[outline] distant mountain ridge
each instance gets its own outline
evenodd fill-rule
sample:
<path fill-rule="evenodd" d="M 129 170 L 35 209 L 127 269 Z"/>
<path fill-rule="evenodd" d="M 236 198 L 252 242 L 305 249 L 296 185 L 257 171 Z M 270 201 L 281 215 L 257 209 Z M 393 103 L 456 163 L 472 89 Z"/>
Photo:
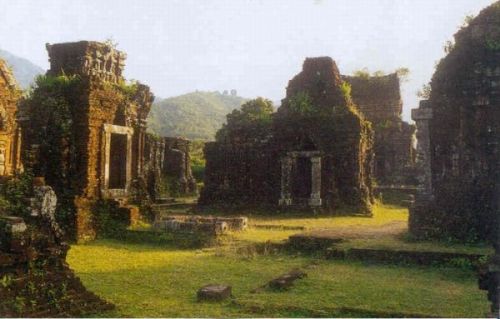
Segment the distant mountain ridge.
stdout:
<path fill-rule="evenodd" d="M 182 95 L 165 99 L 157 99 L 153 105 L 148 118 L 148 129 L 149 131 L 162 136 L 171 136 L 175 137 L 179 136 L 199 140 L 214 140 L 215 134 L 222 126 L 225 123 L 227 114 L 240 107 L 247 99 L 236 95 L 234 90 L 230 94 L 215 92 L 197 91 Z"/>
<path fill-rule="evenodd" d="M 30 61 L 24 58 L 15 55 L 7 51 L 0 49 L 0 58 L 5 60 L 12 69 L 14 75 L 17 81 L 22 89 L 27 89 L 34 81 L 37 76 L 46 72 L 42 68 L 36 65 Z"/>

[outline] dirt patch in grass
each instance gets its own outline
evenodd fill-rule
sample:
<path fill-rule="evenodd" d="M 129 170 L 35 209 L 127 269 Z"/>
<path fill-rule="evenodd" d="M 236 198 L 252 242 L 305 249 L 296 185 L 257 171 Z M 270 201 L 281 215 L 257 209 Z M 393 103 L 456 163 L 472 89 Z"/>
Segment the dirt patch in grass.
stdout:
<path fill-rule="evenodd" d="M 341 227 L 321 229 L 316 229 L 312 231 L 301 233 L 302 236 L 309 236 L 319 238 L 339 238 L 347 240 L 350 239 L 389 237 L 400 236 L 407 232 L 407 222 L 401 221 L 394 221 L 379 226 L 355 225 L 347 227 Z"/>

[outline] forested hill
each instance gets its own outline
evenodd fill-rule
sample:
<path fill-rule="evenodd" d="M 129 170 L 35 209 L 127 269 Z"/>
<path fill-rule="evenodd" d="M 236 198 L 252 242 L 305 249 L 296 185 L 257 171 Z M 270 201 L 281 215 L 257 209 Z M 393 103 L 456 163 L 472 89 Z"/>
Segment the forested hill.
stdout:
<path fill-rule="evenodd" d="M 152 132 L 161 136 L 184 137 L 191 139 L 204 140 L 213 140 L 218 129 L 220 129 L 226 120 L 226 115 L 235 109 L 240 107 L 247 99 L 237 96 L 233 90 L 231 94 L 216 92 L 209 92 L 197 91 L 190 93 L 165 99 L 157 99 L 153 105 L 148 120 L 148 129 Z"/>
<path fill-rule="evenodd" d="M 26 59 L 17 56 L 7 51 L 0 49 L 0 58 L 6 61 L 9 67 L 11 67 L 13 72 L 14 76 L 22 89 L 27 89 L 37 76 L 38 75 L 45 73 L 43 69 L 30 61 Z"/>

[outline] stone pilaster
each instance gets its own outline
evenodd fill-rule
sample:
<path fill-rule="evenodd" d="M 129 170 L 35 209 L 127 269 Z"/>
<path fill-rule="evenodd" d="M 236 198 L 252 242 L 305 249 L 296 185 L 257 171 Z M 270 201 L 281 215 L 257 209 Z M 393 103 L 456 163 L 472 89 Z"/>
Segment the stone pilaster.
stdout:
<path fill-rule="evenodd" d="M 419 184 L 419 195 L 422 197 L 430 200 L 433 196 L 432 176 L 431 167 L 431 149 L 429 124 L 433 117 L 433 110 L 429 106 L 427 101 L 421 101 L 419 109 L 412 109 L 412 119 L 416 122 L 417 128 L 416 136 L 417 138 L 417 156 L 416 161 Z"/>
<path fill-rule="evenodd" d="M 412 109 L 412 119 L 416 122 L 417 130 L 416 134 L 417 140 L 416 160 L 417 176 L 419 185 L 416 196 L 416 200 L 410 208 L 409 215 L 409 231 L 415 236 L 419 237 L 426 236 L 428 224 L 425 220 L 429 214 L 431 203 L 433 196 L 432 173 L 431 166 L 431 152 L 430 129 L 430 122 L 433 117 L 433 111 L 428 101 L 421 101 L 418 109 Z"/>
<path fill-rule="evenodd" d="M 291 177 L 292 165 L 293 159 L 289 156 L 287 156 L 281 159 L 281 196 L 279 201 L 279 205 L 284 206 L 288 206 L 292 204 L 291 194 L 290 187 Z"/>
<path fill-rule="evenodd" d="M 309 206 L 322 206 L 321 191 L 321 157 L 311 157 L 310 159 L 312 164 L 311 171 L 311 195 L 309 201 Z"/>

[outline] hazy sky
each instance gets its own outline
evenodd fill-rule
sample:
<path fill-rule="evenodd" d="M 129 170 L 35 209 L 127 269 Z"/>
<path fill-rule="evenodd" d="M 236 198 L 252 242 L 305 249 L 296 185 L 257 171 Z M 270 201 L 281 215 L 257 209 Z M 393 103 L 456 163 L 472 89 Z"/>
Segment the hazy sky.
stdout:
<path fill-rule="evenodd" d="M 283 99 L 288 80 L 299 71 L 305 57 L 330 56 L 337 62 L 342 73 L 347 74 L 365 67 L 372 71 L 381 70 L 388 72 L 400 67 L 408 67 L 411 71 L 409 82 L 403 85 L 404 103 L 404 117 L 408 119 L 410 109 L 418 104 L 415 92 L 430 80 L 437 60 L 444 56 L 443 47 L 445 41 L 450 40 L 467 15 L 476 14 L 494 0 L 207 0 L 70 0 L 0 0 L 0 47 L 30 60 L 44 68 L 48 67 L 45 44 L 81 40 L 104 40 L 111 37 L 128 56 L 125 75 L 149 85 L 157 96 L 166 97 L 196 90 L 214 90 L 237 89 L 239 95 L 246 97 L 264 96 L 275 101 Z"/>

